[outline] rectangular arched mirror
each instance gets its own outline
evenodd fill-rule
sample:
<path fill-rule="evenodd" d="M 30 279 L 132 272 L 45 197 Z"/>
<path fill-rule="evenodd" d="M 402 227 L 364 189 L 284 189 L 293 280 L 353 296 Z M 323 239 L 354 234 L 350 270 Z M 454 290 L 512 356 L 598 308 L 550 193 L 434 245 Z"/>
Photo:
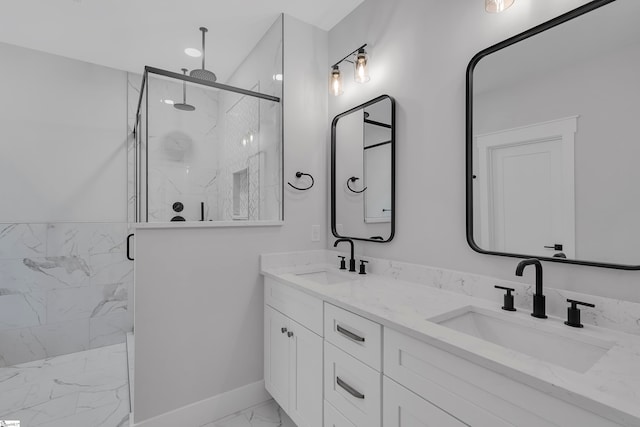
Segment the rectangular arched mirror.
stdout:
<path fill-rule="evenodd" d="M 335 236 L 375 242 L 388 242 L 393 238 L 395 227 L 395 187 L 395 101 L 389 96 L 383 95 L 336 116 L 332 123 L 331 153 L 332 209 L 332 231 Z"/>
<path fill-rule="evenodd" d="M 472 248 L 481 253 L 518 257 L 534 257 L 551 261 L 632 270 L 640 269 L 640 180 L 638 132 L 640 77 L 640 2 L 636 0 L 600 0 L 592 2 L 480 52 L 470 62 L 467 72 L 467 240 Z"/>

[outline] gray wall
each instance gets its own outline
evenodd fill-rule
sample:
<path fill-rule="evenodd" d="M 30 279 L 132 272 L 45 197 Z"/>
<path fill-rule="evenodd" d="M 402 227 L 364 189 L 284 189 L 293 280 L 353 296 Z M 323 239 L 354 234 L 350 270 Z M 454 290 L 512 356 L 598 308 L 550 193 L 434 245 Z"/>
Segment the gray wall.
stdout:
<path fill-rule="evenodd" d="M 356 243 L 357 250 L 363 254 L 515 280 L 515 259 L 477 254 L 467 245 L 465 235 L 465 73 L 468 62 L 480 50 L 585 3 L 577 0 L 564 1 L 542 0 L 515 3 L 514 7 L 501 14 L 494 15 L 485 13 L 481 1 L 466 1 L 446 2 L 414 0 L 399 0 L 392 2 L 368 0 L 329 32 L 329 64 L 339 59 L 352 49 L 366 42 L 370 44 L 371 81 L 365 85 L 359 85 L 345 78 L 345 93 L 340 97 L 330 97 L 329 106 L 330 117 L 383 93 L 395 96 L 397 103 L 397 227 L 395 239 L 390 244 Z M 633 301 L 640 301 L 639 273 L 545 263 L 545 281 L 549 286 Z M 524 277 L 522 282 L 531 282 L 532 277 Z"/>
<path fill-rule="evenodd" d="M 0 158 L 0 222 L 8 223 L 85 222 L 126 222 L 126 149 L 127 135 L 125 106 L 127 97 L 126 72 L 7 44 L 0 42 L 0 56 L 3 65 L 0 71 L 0 90 L 3 100 L 0 104 L 0 140 L 3 152 Z"/>

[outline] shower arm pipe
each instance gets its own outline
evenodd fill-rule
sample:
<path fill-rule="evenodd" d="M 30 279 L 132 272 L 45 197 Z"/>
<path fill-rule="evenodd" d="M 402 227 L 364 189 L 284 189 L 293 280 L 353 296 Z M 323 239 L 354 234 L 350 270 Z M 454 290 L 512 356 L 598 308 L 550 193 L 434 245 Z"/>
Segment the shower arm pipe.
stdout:
<path fill-rule="evenodd" d="M 186 81 L 183 81 L 183 103 L 187 104 L 186 103 Z M 183 74 L 186 75 L 186 72 Z"/>
<path fill-rule="evenodd" d="M 205 34 L 207 31 L 207 29 L 203 27 L 200 27 L 200 31 L 202 32 L 202 69 L 205 70 Z"/>
<path fill-rule="evenodd" d="M 183 104 L 186 104 L 186 81 L 183 81 Z M 186 76 L 188 70 L 185 68 L 183 68 L 182 71 L 183 71 L 183 75 Z"/>

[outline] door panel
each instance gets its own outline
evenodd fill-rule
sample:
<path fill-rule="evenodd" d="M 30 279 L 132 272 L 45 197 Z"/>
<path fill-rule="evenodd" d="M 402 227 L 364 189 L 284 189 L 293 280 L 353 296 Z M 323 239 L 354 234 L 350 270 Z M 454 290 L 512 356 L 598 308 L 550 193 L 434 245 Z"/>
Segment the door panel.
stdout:
<path fill-rule="evenodd" d="M 290 380 L 290 399 L 289 414 L 298 427 L 321 427 L 323 410 L 322 405 L 323 399 L 322 384 L 323 378 L 322 374 L 323 364 L 323 339 L 319 336 L 290 319 L 290 330 L 293 334 L 290 338 L 290 351 L 289 355 L 291 363 Z"/>
<path fill-rule="evenodd" d="M 551 256 L 546 246 L 565 241 L 562 228 L 562 154 L 560 144 L 556 141 L 546 141 L 521 145 L 498 147 L 491 151 L 492 168 L 490 177 L 491 205 L 493 221 L 491 225 L 493 245 L 497 251 L 528 254 L 542 256 Z"/>
<path fill-rule="evenodd" d="M 289 339 L 286 332 L 289 332 L 289 320 L 283 315 L 269 306 L 265 305 L 265 364 L 264 368 L 265 374 L 265 386 L 267 390 L 282 408 L 287 412 L 289 407 L 289 368 L 290 364 Z"/>

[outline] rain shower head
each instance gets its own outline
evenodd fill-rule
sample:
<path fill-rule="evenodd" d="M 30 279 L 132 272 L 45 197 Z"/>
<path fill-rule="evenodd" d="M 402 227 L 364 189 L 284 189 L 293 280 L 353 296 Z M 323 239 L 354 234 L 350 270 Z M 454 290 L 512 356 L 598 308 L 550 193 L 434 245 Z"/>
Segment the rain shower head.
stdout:
<path fill-rule="evenodd" d="M 198 29 L 202 32 L 202 69 L 194 69 L 190 72 L 190 76 L 196 78 L 207 81 L 214 82 L 217 80 L 217 76 L 212 72 L 205 69 L 205 33 L 209 30 L 203 26 Z"/>
<path fill-rule="evenodd" d="M 175 105 L 174 103 L 174 108 L 184 111 L 194 111 L 195 109 L 196 108 L 192 105 L 184 103 L 176 103 Z"/>
<path fill-rule="evenodd" d="M 183 81 L 183 102 L 181 103 L 175 103 L 173 104 L 174 108 L 175 108 L 182 111 L 193 111 L 195 110 L 195 106 L 186 103 L 186 81 Z M 183 74 L 186 75 L 187 70 L 186 68 L 182 68 Z"/>

